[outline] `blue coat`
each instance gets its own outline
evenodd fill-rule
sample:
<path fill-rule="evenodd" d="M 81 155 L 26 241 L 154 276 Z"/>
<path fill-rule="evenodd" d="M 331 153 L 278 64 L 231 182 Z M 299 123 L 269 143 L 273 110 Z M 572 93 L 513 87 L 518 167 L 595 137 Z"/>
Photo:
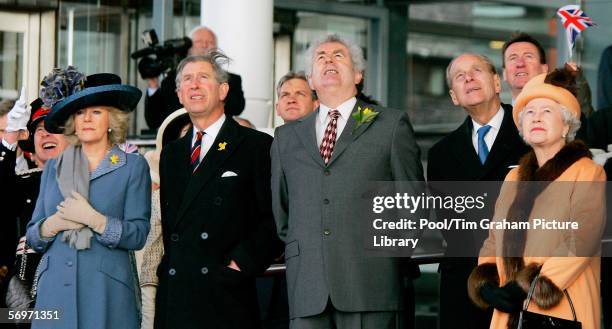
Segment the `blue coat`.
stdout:
<path fill-rule="evenodd" d="M 61 240 L 61 232 L 53 239 L 42 239 L 39 230 L 41 222 L 56 212 L 56 207 L 63 199 L 56 179 L 55 160 L 48 161 L 42 177 L 40 191 L 34 213 L 27 229 L 27 242 L 36 251 L 44 254 L 37 271 L 37 284 L 36 310 L 60 310 L 61 320 L 33 322 L 33 329 L 45 328 L 79 329 L 90 328 L 140 328 L 134 280 L 128 251 L 141 249 L 145 243 L 149 229 L 151 186 L 148 166 L 144 158 L 138 155 L 123 153 L 115 145 L 90 177 L 89 202 L 99 212 L 107 216 L 108 221 L 103 235 L 95 233 L 91 241 L 91 248 L 78 251 Z"/>

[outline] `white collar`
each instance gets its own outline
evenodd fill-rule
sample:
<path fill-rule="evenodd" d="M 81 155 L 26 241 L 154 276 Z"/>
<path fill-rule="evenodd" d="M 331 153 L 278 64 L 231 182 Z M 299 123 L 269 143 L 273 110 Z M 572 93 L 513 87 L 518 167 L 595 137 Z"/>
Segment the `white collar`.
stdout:
<path fill-rule="evenodd" d="M 343 120 L 347 121 L 357 101 L 356 97 L 351 97 L 336 108 L 335 109 L 339 111 L 340 115 Z M 319 123 L 323 124 L 328 116 L 328 114 L 331 108 L 321 103 L 319 107 L 318 117 Z"/>
<path fill-rule="evenodd" d="M 500 104 L 500 107 L 496 114 L 493 116 L 489 122 L 485 124 L 491 126 L 491 128 L 495 130 L 495 131 L 499 131 L 504 117 L 504 110 L 502 106 Z M 473 127 L 473 131 L 475 132 L 484 125 L 480 125 L 479 123 L 472 119 Z"/>
<path fill-rule="evenodd" d="M 207 128 L 204 131 L 206 138 L 210 138 L 214 141 L 226 119 L 226 115 L 222 114 L 216 121 Z M 193 129 L 192 127 L 193 132 L 192 145 L 195 140 L 196 136 L 196 134 L 199 130 L 193 124 Z"/>

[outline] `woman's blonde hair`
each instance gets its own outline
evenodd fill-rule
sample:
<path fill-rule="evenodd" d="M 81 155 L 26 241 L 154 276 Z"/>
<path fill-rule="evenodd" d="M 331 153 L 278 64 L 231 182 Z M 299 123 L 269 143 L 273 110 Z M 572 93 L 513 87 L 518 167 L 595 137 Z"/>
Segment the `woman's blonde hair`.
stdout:
<path fill-rule="evenodd" d="M 109 111 L 109 127 L 111 130 L 108 135 L 109 145 L 119 144 L 125 142 L 127 135 L 129 120 L 129 113 L 120 110 L 114 107 L 108 106 L 99 106 Z M 63 133 L 70 144 L 75 145 L 81 145 L 80 140 L 76 134 L 74 118 L 74 113 L 67 120 L 64 126 L 64 131 Z"/>

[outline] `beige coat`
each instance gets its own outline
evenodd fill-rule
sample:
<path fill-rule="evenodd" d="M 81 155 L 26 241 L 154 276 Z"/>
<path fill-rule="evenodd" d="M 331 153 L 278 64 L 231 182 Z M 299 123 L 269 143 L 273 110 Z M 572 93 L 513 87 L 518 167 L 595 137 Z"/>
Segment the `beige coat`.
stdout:
<path fill-rule="evenodd" d="M 534 230 L 528 231 L 525 247 L 524 260 L 526 266 L 532 263 L 541 264 L 540 276 L 545 276 L 561 289 L 567 289 L 575 308 L 578 321 L 582 322 L 582 329 L 600 329 L 600 257 L 552 257 L 551 255 L 567 255 L 577 245 L 584 246 L 586 241 L 595 241 L 590 246 L 598 246 L 605 223 L 605 183 L 606 177 L 602 167 L 585 157 L 575 162 L 552 184 L 536 198 L 530 218 L 572 218 L 578 222 L 580 229 L 572 238 L 575 243 L 568 243 L 568 231 Z M 506 282 L 503 260 L 501 250 L 502 232 L 491 230 L 488 238 L 480 251 L 479 264 L 495 263 L 502 287 Z M 497 202 L 494 220 L 505 217 L 516 195 L 516 183 L 505 183 Z M 539 307 L 532 301 L 529 307 L 529 311 L 545 314 L 560 318 L 573 319 L 567 298 L 563 298 L 559 304 L 546 310 Z M 495 309 L 490 327 L 492 329 L 507 329 L 508 314 Z M 514 168 L 506 177 L 505 182 L 513 182 L 518 180 L 518 169 Z M 555 182 L 572 182 L 558 184 Z"/>

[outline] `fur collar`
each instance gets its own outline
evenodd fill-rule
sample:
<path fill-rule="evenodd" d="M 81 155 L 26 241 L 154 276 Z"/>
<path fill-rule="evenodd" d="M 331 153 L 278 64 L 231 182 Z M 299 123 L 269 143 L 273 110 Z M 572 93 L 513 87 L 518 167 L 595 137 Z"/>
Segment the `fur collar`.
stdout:
<path fill-rule="evenodd" d="M 538 166 L 537 159 L 533 150 L 522 157 L 519 163 L 519 181 L 553 181 L 557 178 L 568 168 L 575 162 L 584 157 L 592 158 L 592 154 L 586 145 L 581 141 L 574 141 L 565 145 L 553 158 L 548 161 L 540 168 Z"/>

